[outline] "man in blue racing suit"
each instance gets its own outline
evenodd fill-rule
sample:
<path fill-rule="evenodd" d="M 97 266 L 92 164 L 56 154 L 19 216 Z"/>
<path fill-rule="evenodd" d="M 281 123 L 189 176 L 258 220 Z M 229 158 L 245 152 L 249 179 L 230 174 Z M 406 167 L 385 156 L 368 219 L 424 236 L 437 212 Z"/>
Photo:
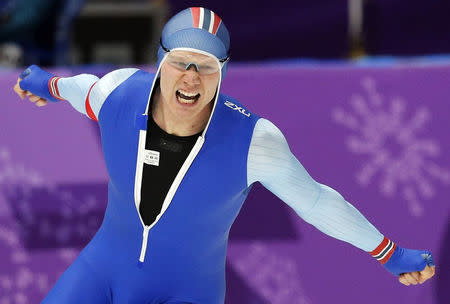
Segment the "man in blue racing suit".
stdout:
<path fill-rule="evenodd" d="M 430 252 L 402 248 L 381 233 L 335 190 L 314 180 L 291 152 L 283 134 L 272 122 L 249 111 L 238 100 L 220 93 L 221 82 L 226 73 L 230 41 L 228 31 L 218 15 L 205 8 L 193 7 L 182 11 L 171 18 L 163 29 L 158 56 L 158 71 L 154 74 L 132 68 L 116 70 L 99 79 L 95 76 L 85 74 L 64 78 L 57 77 L 35 66 L 27 68 L 18 79 L 15 90 L 22 99 L 26 96 L 40 107 L 50 102 L 67 101 L 77 110 L 99 123 L 105 160 L 110 180 L 108 186 L 108 203 L 102 225 L 94 237 L 60 278 L 42 303 L 178 303 L 217 304 L 225 302 L 225 261 L 229 231 L 253 183 L 259 182 L 294 209 L 299 216 L 326 234 L 349 243 L 369 253 L 406 285 L 422 283 L 434 275 L 434 266 Z"/>

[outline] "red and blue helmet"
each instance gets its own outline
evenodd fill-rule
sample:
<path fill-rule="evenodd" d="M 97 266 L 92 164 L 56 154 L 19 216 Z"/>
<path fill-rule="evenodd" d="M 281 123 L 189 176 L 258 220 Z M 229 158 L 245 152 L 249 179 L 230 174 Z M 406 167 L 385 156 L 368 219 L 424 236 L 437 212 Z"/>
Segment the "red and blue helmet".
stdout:
<path fill-rule="evenodd" d="M 226 73 L 227 65 L 229 57 L 229 51 L 230 41 L 229 32 L 219 16 L 212 11 L 202 7 L 191 7 L 178 13 L 171 18 L 164 27 L 161 35 L 160 44 L 158 51 L 158 60 L 157 65 L 159 66 L 166 52 L 176 48 L 188 48 L 202 51 L 210 54 L 216 57 L 219 61 L 223 63 L 222 72 L 222 80 Z"/>

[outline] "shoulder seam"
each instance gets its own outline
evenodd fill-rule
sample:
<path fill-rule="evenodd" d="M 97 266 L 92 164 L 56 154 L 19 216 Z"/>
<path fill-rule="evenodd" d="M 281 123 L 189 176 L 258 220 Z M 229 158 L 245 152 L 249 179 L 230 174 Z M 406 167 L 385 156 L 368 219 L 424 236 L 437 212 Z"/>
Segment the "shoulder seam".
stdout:
<path fill-rule="evenodd" d="M 91 96 L 95 97 L 89 101 L 93 114 L 98 118 L 103 105 L 111 94 L 116 88 L 122 84 L 133 75 L 140 70 L 135 68 L 128 68 L 124 69 L 115 70 L 107 74 L 97 81 L 87 98 Z"/>

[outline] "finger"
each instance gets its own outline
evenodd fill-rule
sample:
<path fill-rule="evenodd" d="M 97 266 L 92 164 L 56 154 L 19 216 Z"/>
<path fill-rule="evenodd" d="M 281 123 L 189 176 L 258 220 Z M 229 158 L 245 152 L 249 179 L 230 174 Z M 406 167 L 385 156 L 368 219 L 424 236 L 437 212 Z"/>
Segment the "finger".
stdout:
<path fill-rule="evenodd" d="M 21 99 L 25 98 L 26 94 L 26 91 L 25 91 L 20 88 L 19 81 L 17 81 L 16 85 L 14 87 L 14 91 L 18 94 Z"/>
<path fill-rule="evenodd" d="M 419 272 L 420 276 L 429 277 L 433 276 L 435 272 L 435 266 L 426 266 L 425 269 Z"/>
<path fill-rule="evenodd" d="M 47 104 L 47 100 L 41 98 L 36 102 L 36 106 L 37 106 L 41 107 L 46 105 Z"/>
<path fill-rule="evenodd" d="M 33 95 L 30 91 L 26 91 L 26 96 L 30 96 Z"/>
<path fill-rule="evenodd" d="M 413 272 L 408 273 L 418 282 L 419 282 L 420 275 L 421 274 L 417 271 Z"/>
<path fill-rule="evenodd" d="M 403 274 L 399 276 L 399 282 L 407 286 L 411 285 L 410 284 Z"/>
<path fill-rule="evenodd" d="M 420 272 L 419 273 L 419 283 L 421 283 L 421 284 L 427 280 L 434 276 L 435 272 L 435 266 L 426 266 L 424 270 Z"/>
<path fill-rule="evenodd" d="M 20 84 L 20 79 L 18 79 L 14 87 L 14 90 L 17 91 L 25 91 L 21 89 Z"/>
<path fill-rule="evenodd" d="M 29 98 L 30 101 L 32 102 L 36 102 L 42 98 L 36 95 L 31 95 Z"/>
<path fill-rule="evenodd" d="M 411 274 L 412 273 L 406 273 L 404 274 L 403 274 L 405 278 L 409 283 L 413 285 L 417 285 L 418 284 L 418 280 L 415 279 Z"/>

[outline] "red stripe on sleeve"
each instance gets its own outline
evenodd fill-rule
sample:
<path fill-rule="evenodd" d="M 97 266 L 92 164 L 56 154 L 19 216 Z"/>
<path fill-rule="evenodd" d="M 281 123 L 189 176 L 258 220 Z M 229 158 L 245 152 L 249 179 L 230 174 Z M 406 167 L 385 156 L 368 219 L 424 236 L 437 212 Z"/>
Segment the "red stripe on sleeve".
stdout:
<path fill-rule="evenodd" d="M 390 258 L 394 252 L 396 247 L 396 246 L 395 242 L 394 244 L 390 251 L 389 252 L 383 259 L 382 259 L 378 261 L 382 264 L 385 264 Z"/>
<path fill-rule="evenodd" d="M 49 79 L 48 84 L 48 89 L 51 95 L 53 96 L 53 92 L 51 84 L 53 80 L 55 77 L 53 77 Z"/>
<path fill-rule="evenodd" d="M 64 100 L 60 95 L 58 87 L 58 82 L 60 79 L 60 77 L 58 77 L 55 81 L 54 85 L 55 87 L 56 95 L 58 96 L 54 96 L 60 100 Z"/>
<path fill-rule="evenodd" d="M 373 251 L 369 252 L 372 256 L 375 256 L 381 253 L 384 248 L 385 248 L 389 241 L 389 239 L 385 237 L 384 238 L 383 240 Z"/>
<path fill-rule="evenodd" d="M 92 89 L 96 83 L 96 81 L 91 87 L 89 90 L 88 94 L 86 98 L 85 104 L 86 110 L 87 115 L 93 120 L 98 122 L 98 120 L 93 111 L 90 105 L 89 97 Z"/>
<path fill-rule="evenodd" d="M 199 28 L 200 11 L 200 7 L 192 7 L 191 10 L 193 18 L 193 25 L 195 28 Z"/>
<path fill-rule="evenodd" d="M 221 22 L 221 18 L 216 14 L 214 12 L 214 23 L 212 31 L 213 36 L 214 35 L 216 35 L 216 34 Z"/>
<path fill-rule="evenodd" d="M 48 81 L 48 85 L 49 93 L 55 98 L 59 100 L 63 101 L 66 99 L 64 99 L 59 95 L 59 91 L 57 87 L 57 82 L 59 81 L 60 77 L 54 76 Z M 53 83 L 54 89 L 53 91 L 52 83 Z"/>

